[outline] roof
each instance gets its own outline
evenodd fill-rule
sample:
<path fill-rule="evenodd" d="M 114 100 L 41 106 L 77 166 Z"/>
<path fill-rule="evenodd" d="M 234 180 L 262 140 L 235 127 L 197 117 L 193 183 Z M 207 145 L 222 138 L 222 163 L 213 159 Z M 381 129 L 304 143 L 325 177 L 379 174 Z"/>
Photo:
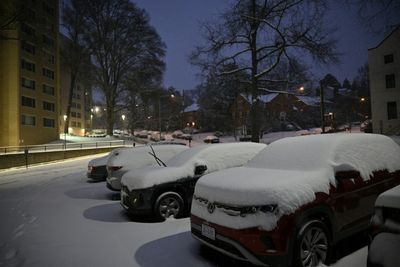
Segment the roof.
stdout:
<path fill-rule="evenodd" d="M 193 104 L 189 106 L 184 109 L 184 112 L 194 112 L 199 110 L 199 105 L 196 103 Z"/>
<path fill-rule="evenodd" d="M 395 31 L 396 32 L 398 29 L 400 32 L 400 26 L 396 26 L 398 27 L 394 27 L 396 28 L 388 34 L 377 46 L 370 48 L 367 50 L 372 50 L 377 48 L 383 44 L 389 37 L 390 39 L 390 35 L 391 37 Z"/>
<path fill-rule="evenodd" d="M 297 96 L 298 99 L 305 104 L 309 106 L 319 106 L 320 104 L 320 99 L 319 97 L 303 96 Z"/>
<path fill-rule="evenodd" d="M 256 98 L 259 100 L 264 103 L 268 103 L 272 101 L 279 93 L 271 93 L 269 94 L 264 95 L 260 95 Z M 249 103 L 253 102 L 252 101 L 252 99 L 251 95 L 247 95 L 242 93 L 241 96 Z"/>

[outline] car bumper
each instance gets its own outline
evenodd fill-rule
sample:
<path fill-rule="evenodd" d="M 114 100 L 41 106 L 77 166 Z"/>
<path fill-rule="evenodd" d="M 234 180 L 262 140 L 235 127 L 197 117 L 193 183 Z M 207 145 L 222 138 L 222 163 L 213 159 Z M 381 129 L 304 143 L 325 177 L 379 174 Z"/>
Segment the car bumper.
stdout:
<path fill-rule="evenodd" d="M 121 180 L 119 178 L 115 177 L 107 177 L 106 182 L 107 188 L 108 188 L 113 191 L 120 191 L 121 189 Z"/>
<path fill-rule="evenodd" d="M 105 180 L 107 176 L 107 171 L 106 166 L 97 166 L 95 170 L 87 171 L 86 176 L 88 177 L 86 178 L 97 180 Z"/>
<path fill-rule="evenodd" d="M 122 186 L 121 193 L 121 198 L 120 203 L 123 208 L 129 213 L 133 215 L 149 214 L 152 213 L 152 198 L 153 190 L 149 189 L 129 191 L 126 186 Z"/>
<path fill-rule="evenodd" d="M 288 266 L 290 257 L 288 254 L 286 249 L 282 250 L 271 249 L 268 244 L 272 244 L 272 239 L 266 239 L 263 233 L 267 232 L 256 229 L 246 229 L 238 230 L 225 227 L 207 222 L 193 215 L 191 217 L 191 228 L 192 236 L 204 244 L 222 253 L 238 260 L 246 261 L 259 266 Z M 215 229 L 215 238 L 213 239 L 207 237 L 202 234 L 202 224 L 205 224 Z"/>

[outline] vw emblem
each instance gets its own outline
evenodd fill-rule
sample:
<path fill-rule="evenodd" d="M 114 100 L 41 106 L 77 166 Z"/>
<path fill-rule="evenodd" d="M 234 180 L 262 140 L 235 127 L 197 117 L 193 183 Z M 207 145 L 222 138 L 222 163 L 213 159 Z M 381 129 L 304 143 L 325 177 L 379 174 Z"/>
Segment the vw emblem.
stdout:
<path fill-rule="evenodd" d="M 214 212 L 215 208 L 215 204 L 214 203 L 210 203 L 207 205 L 207 209 L 210 214 Z"/>

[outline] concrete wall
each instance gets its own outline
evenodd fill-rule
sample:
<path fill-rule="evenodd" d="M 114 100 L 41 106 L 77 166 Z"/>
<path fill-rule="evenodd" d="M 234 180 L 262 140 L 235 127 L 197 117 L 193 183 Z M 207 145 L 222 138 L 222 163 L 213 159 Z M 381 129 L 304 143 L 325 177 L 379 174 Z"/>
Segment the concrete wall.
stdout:
<path fill-rule="evenodd" d="M 98 148 L 82 150 L 70 150 L 62 151 L 44 152 L 40 152 L 28 153 L 27 158 L 25 154 L 16 154 L 0 155 L 0 169 L 12 168 L 13 167 L 25 166 L 27 160 L 28 165 L 47 162 L 56 161 L 71 158 L 89 155 L 108 152 L 119 147 L 107 147 L 105 148 Z"/>

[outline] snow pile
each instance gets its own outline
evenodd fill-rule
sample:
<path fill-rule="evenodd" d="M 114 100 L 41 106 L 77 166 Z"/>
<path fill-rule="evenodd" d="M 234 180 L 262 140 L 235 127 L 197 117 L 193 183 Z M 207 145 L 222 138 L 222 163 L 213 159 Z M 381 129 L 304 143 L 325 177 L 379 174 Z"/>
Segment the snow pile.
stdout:
<path fill-rule="evenodd" d="M 214 202 L 232 206 L 249 206 L 278 205 L 276 213 L 266 213 L 260 212 L 248 215 L 244 218 L 239 216 L 235 217 L 227 215 L 222 209 L 218 209 L 212 214 L 208 213 L 204 204 L 197 200 L 192 202 L 192 214 L 212 222 L 237 229 L 259 226 L 266 230 L 272 230 L 281 216 L 292 213 L 301 206 L 314 200 L 316 192 L 328 193 L 331 185 L 336 186 L 335 177 L 335 171 L 359 170 L 362 177 L 367 180 L 373 171 L 386 169 L 392 171 L 400 168 L 400 147 L 389 138 L 384 136 L 368 134 L 337 134 L 333 135 L 306 136 L 282 139 L 273 143 L 258 154 L 243 167 L 226 170 L 203 176 L 196 185 L 195 196 L 205 199 L 209 202 Z"/>
<path fill-rule="evenodd" d="M 196 166 L 202 165 L 206 165 L 207 169 L 205 173 L 210 173 L 218 170 L 241 166 L 267 146 L 265 144 L 249 143 L 225 143 L 227 144 L 204 145 L 191 148 L 177 155 L 166 162 L 167 167 L 150 167 L 131 170 L 122 177 L 122 183 L 130 189 L 147 188 L 157 184 L 173 181 L 189 177 L 194 177 L 194 171 Z"/>
<path fill-rule="evenodd" d="M 368 262 L 370 266 L 395 267 L 399 266 L 400 258 L 399 250 L 400 246 L 400 234 L 384 233 L 380 233 L 375 237 L 370 246 L 368 256 Z"/>

